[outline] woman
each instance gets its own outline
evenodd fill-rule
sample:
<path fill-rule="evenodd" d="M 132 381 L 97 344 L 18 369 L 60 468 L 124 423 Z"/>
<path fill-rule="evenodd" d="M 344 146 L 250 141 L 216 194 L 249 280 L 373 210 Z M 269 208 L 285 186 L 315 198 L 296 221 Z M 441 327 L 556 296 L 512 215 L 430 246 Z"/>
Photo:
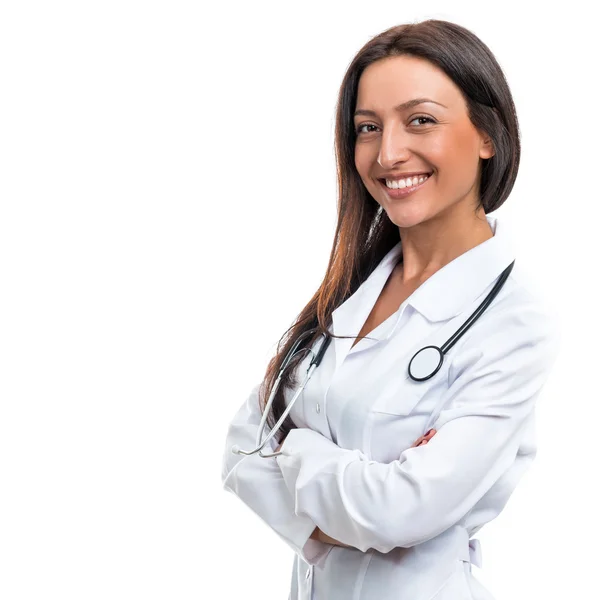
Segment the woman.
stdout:
<path fill-rule="evenodd" d="M 559 349 L 558 320 L 526 286 L 527 280 L 515 260 L 506 226 L 490 214 L 502 205 L 512 189 L 518 170 L 520 151 L 518 123 L 510 92 L 501 69 L 488 48 L 471 32 L 451 22 L 432 20 L 390 28 L 367 43 L 352 61 L 341 86 L 336 119 L 336 145 L 339 174 L 338 226 L 324 282 L 283 338 L 263 380 L 253 390 L 229 425 L 223 462 L 223 484 L 266 522 L 295 552 L 290 599 L 335 600 L 361 599 L 428 600 L 489 599 L 493 597 L 471 573 L 471 563 L 481 566 L 479 543 L 468 538 L 500 513 L 536 453 L 533 409 Z M 282 452 L 274 457 L 237 454 L 232 448 L 254 449 L 258 425 L 284 357 L 303 333 L 300 350 L 285 370 L 267 422 L 271 430 L 289 403 L 326 331 L 334 339 L 275 437 L 266 444 L 263 453 Z M 490 305 L 447 353 L 438 371 L 430 378 L 419 382 L 408 376 L 408 363 L 418 350 L 429 345 L 442 346 L 484 300 L 504 272 L 510 273 Z"/>

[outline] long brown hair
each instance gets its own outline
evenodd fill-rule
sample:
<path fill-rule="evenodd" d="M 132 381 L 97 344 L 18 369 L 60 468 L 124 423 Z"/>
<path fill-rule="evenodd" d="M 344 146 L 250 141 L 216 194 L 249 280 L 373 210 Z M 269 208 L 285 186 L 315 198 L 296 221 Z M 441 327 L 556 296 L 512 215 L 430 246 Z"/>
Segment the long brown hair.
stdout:
<path fill-rule="evenodd" d="M 483 207 L 486 214 L 500 207 L 511 192 L 517 175 L 520 158 L 520 143 L 518 121 L 511 93 L 501 68 L 487 46 L 472 32 L 452 22 L 432 19 L 418 23 L 404 24 L 387 29 L 366 43 L 359 51 L 348 68 L 340 88 L 336 109 L 335 144 L 338 188 L 337 223 L 328 266 L 320 287 L 279 341 L 276 354 L 269 363 L 258 393 L 263 411 L 285 357 L 290 349 L 300 337 L 304 336 L 298 347 L 299 352 L 285 369 L 267 423 L 272 428 L 285 409 L 284 392 L 298 385 L 295 368 L 322 333 L 344 338 L 356 336 L 336 336 L 330 330 L 332 312 L 358 289 L 390 249 L 400 241 L 399 229 L 366 189 L 355 167 L 354 154 L 356 135 L 353 122 L 359 79 L 365 68 L 376 61 L 391 56 L 410 55 L 426 59 L 441 69 L 461 89 L 467 103 L 469 118 L 475 127 L 489 135 L 494 145 L 495 154 L 480 165 L 479 198 L 478 208 Z M 280 442 L 295 425 L 288 414 L 277 435 Z"/>

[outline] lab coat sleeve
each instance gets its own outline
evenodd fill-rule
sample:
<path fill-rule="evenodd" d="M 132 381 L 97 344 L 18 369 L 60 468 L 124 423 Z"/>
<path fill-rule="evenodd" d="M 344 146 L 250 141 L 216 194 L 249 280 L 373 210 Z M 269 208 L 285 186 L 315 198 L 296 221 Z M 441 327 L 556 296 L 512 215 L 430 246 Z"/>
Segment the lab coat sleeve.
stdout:
<path fill-rule="evenodd" d="M 305 561 L 312 565 L 320 565 L 334 546 L 309 538 L 316 526 L 309 516 L 296 512 L 294 502 L 284 481 L 280 470 L 273 457 L 262 458 L 256 454 L 248 456 L 232 453 L 232 447 L 236 444 L 245 450 L 254 448 L 261 416 L 258 400 L 258 383 L 237 412 L 229 425 L 222 463 L 222 483 L 224 489 L 233 493 L 245 504 Z M 264 453 L 274 452 L 278 444 L 273 437 L 263 449 Z M 271 429 L 266 425 L 263 439 Z"/>
<path fill-rule="evenodd" d="M 433 538 L 461 520 L 477 503 L 512 464 L 518 451 L 523 427 L 546 380 L 559 348 L 560 334 L 556 317 L 519 306 L 484 319 L 484 314 L 465 335 L 465 343 L 446 358 L 453 361 L 449 368 L 449 385 L 442 400 L 444 408 L 432 427 L 438 431 L 426 445 L 402 450 L 398 459 L 387 464 L 367 459 L 361 451 L 341 448 L 318 432 L 307 429 L 292 430 L 282 445 L 283 454 L 276 458 L 288 488 L 295 500 L 295 511 L 309 516 L 324 533 L 363 552 L 370 548 L 386 553 L 397 547 L 409 547 Z"/>

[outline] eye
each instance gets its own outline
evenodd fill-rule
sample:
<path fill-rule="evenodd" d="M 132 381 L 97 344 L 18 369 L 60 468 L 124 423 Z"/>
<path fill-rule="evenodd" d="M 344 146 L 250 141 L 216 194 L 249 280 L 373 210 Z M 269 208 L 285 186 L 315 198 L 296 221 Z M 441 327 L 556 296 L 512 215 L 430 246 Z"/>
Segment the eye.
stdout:
<path fill-rule="evenodd" d="M 377 127 L 376 125 L 369 123 L 363 123 L 356 128 L 355 131 L 355 132 L 358 136 L 362 131 L 361 131 L 363 127 Z"/>
<path fill-rule="evenodd" d="M 415 117 L 410 121 L 411 123 L 415 121 L 420 119 L 431 123 L 436 123 L 436 122 L 433 118 L 426 116 L 418 116 L 416 117 Z"/>
<path fill-rule="evenodd" d="M 420 120 L 434 124 L 437 122 L 433 118 L 426 116 L 416 116 L 409 122 L 412 123 L 415 121 Z M 368 127 L 373 127 L 377 128 L 377 126 L 371 123 L 363 123 L 356 127 L 355 132 L 358 136 L 362 133 L 363 128 Z M 366 131 L 363 133 L 369 133 L 372 131 Z"/>

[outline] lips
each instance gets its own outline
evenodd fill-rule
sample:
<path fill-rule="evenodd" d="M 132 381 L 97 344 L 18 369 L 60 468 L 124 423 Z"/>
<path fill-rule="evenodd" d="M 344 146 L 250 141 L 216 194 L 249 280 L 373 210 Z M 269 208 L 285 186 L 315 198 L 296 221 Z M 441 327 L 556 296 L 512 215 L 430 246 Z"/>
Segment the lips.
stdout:
<path fill-rule="evenodd" d="M 394 199 L 403 198 L 415 193 L 421 189 L 424 186 L 432 179 L 432 175 L 430 175 L 421 183 L 403 188 L 388 188 L 385 182 L 385 179 L 378 179 L 378 181 L 384 190 L 388 198 Z"/>

